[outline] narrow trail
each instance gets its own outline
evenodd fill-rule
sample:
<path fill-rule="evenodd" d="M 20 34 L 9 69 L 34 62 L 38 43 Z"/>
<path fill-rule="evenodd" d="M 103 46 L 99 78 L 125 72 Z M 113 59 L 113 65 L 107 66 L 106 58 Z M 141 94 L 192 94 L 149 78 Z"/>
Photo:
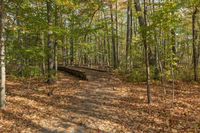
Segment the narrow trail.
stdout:
<path fill-rule="evenodd" d="M 94 133 L 92 132 L 99 133 L 116 132 L 121 132 L 125 131 L 123 127 L 119 124 L 110 122 L 109 118 L 110 119 L 115 119 L 117 114 L 118 106 L 117 108 L 113 107 L 111 107 L 114 102 L 119 102 L 120 97 L 115 95 L 117 91 L 115 87 L 118 83 L 119 85 L 121 81 L 119 79 L 113 78 L 110 74 L 103 72 L 99 72 L 82 68 L 78 68 L 84 70 L 89 77 L 89 81 L 79 81 L 78 86 L 80 87 L 78 92 L 75 94 L 73 98 L 71 98 L 71 106 L 70 106 L 64 111 L 68 114 L 70 114 L 72 119 L 73 119 L 74 123 L 78 123 L 80 124 L 71 125 L 71 126 L 67 128 L 67 132 L 72 133 Z"/>

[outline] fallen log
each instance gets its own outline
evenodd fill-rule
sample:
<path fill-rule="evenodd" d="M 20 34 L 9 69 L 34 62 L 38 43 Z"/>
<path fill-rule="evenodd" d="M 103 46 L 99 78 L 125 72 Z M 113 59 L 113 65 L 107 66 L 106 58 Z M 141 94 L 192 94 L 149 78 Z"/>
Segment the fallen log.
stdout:
<path fill-rule="evenodd" d="M 94 68 L 84 67 L 86 66 L 76 66 L 77 68 L 81 68 L 95 71 L 102 72 L 109 72 L 106 70 L 98 69 Z"/>
<path fill-rule="evenodd" d="M 58 70 L 61 71 L 62 71 L 70 74 L 79 78 L 83 80 L 88 80 L 86 75 L 85 72 L 84 72 L 80 70 L 75 69 L 67 67 L 60 67 L 59 65 Z"/>

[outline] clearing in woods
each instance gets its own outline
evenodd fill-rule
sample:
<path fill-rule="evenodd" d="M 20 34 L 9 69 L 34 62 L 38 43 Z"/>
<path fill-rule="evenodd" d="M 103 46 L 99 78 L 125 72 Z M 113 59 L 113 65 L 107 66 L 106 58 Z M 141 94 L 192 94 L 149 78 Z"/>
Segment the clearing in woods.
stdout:
<path fill-rule="evenodd" d="M 138 85 L 124 82 L 112 75 L 104 72 L 99 72 L 90 70 L 90 79 L 87 81 L 76 78 L 65 73 L 59 73 L 58 80 L 55 84 L 50 86 L 37 79 L 22 80 L 17 80 L 10 77 L 7 83 L 7 89 L 8 93 L 7 102 L 7 108 L 0 113 L 0 126 L 0 132 L 15 133 L 19 132 L 36 133 L 94 133 L 121 133 L 144 132 L 200 132 L 200 105 L 196 103 L 200 103 L 200 89 L 198 85 L 182 83 L 177 83 L 175 92 L 176 98 L 172 106 L 172 93 L 168 87 L 166 96 L 163 92 L 163 87 L 157 85 L 153 85 L 152 93 L 154 103 L 149 106 L 146 102 L 146 87 L 142 84 Z"/>

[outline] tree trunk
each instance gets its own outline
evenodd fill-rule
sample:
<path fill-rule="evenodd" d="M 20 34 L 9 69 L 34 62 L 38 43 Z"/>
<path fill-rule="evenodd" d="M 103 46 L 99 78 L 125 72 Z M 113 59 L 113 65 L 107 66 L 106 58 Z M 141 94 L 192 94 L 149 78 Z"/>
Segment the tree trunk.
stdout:
<path fill-rule="evenodd" d="M 130 62 L 129 60 L 130 64 L 131 66 L 133 61 L 132 48 L 132 44 L 133 30 L 133 15 L 132 4 L 132 0 L 131 2 L 130 15 L 130 41 L 129 48 Z"/>
<path fill-rule="evenodd" d="M 57 36 L 55 34 L 54 48 L 54 65 L 55 75 L 57 75 L 58 65 L 58 58 L 57 54 L 58 44 Z M 56 4 L 55 7 L 55 26 L 58 26 L 58 8 Z"/>
<path fill-rule="evenodd" d="M 142 38 L 145 52 L 145 60 L 146 70 L 146 74 L 147 90 L 147 95 L 148 103 L 150 104 L 152 101 L 150 89 L 150 72 L 149 57 L 148 55 L 149 49 L 147 42 L 147 38 L 146 37 L 147 33 L 145 28 L 147 27 L 146 18 L 146 6 L 145 2 L 146 4 L 145 0 L 144 1 L 144 17 L 140 16 L 142 15 L 138 16 L 138 18 L 140 26 L 142 29 L 143 30 L 141 34 L 142 34 Z M 141 12 L 142 10 L 140 5 L 140 1 L 138 0 L 134 0 L 135 4 L 135 8 L 137 12 Z"/>
<path fill-rule="evenodd" d="M 47 82 L 50 84 L 53 83 L 53 70 L 54 64 L 53 53 L 52 55 L 53 51 L 53 41 L 52 34 L 53 34 L 51 30 L 52 29 L 48 29 L 48 39 L 47 37 L 48 41 L 48 48 L 47 52 L 48 64 L 48 78 Z M 47 1 L 47 19 L 49 28 L 51 28 L 52 24 L 53 24 L 52 21 L 52 17 L 51 13 L 52 9 L 52 1 L 50 0 L 51 1 Z"/>
<path fill-rule="evenodd" d="M 105 33 L 106 31 L 105 36 L 107 46 L 106 50 L 107 49 L 106 51 L 107 55 L 107 65 L 110 66 L 111 58 L 110 46 L 110 42 L 109 35 L 108 23 L 106 21 L 105 25 L 105 29 L 106 27 L 105 31 Z M 104 13 L 104 19 L 106 20 L 105 15 Z"/>
<path fill-rule="evenodd" d="M 74 40 L 72 36 L 70 38 L 70 65 L 73 65 L 74 63 Z"/>
<path fill-rule="evenodd" d="M 197 36 L 196 25 L 195 27 L 196 21 L 196 15 L 198 11 L 197 7 L 196 6 L 192 15 L 192 26 L 193 40 L 193 57 L 194 71 L 194 80 L 197 81 L 198 81 L 198 68 L 197 57 L 196 42 Z"/>
<path fill-rule="evenodd" d="M 23 70 L 24 72 L 23 68 L 24 70 L 23 66 L 24 67 L 23 61 L 23 57 L 21 53 L 22 47 L 22 43 L 21 30 L 19 29 L 17 29 L 17 44 L 19 48 L 20 51 L 18 52 L 20 53 L 18 59 L 19 57 L 19 75 L 22 76 L 23 76 Z M 17 7 L 16 12 L 16 23 L 18 27 L 20 27 L 19 12 L 20 8 L 20 4 L 17 4 L 17 5 L 16 9 Z"/>
<path fill-rule="evenodd" d="M 119 43 L 118 30 L 118 0 L 116 0 L 116 4 L 115 2 L 116 6 L 115 4 L 116 9 L 115 14 L 115 18 L 116 28 L 115 26 L 116 30 L 116 55 L 117 65 L 118 67 L 120 62 L 119 61 Z"/>
<path fill-rule="evenodd" d="M 126 71 L 128 68 L 128 63 L 129 51 L 130 45 L 131 41 L 130 43 L 131 38 L 130 40 L 131 32 L 131 15 L 130 17 L 131 13 L 131 2 L 132 4 L 131 0 L 126 1 L 128 2 L 127 5 L 127 28 L 126 43 Z"/>
<path fill-rule="evenodd" d="M 6 87 L 5 85 L 6 79 L 6 74 L 5 70 L 6 72 L 5 65 L 5 40 L 4 31 L 5 33 L 4 28 L 4 5 L 3 0 L 0 0 L 0 37 L 1 41 L 0 39 L 1 55 L 1 80 L 0 95 L 0 108 L 3 109 L 5 108 L 5 101 L 6 95 L 5 91 Z"/>
<path fill-rule="evenodd" d="M 104 32 L 103 39 L 103 63 L 105 66 L 106 62 L 106 56 L 104 55 L 108 54 L 106 52 L 106 36 Z"/>
<path fill-rule="evenodd" d="M 115 41 L 114 27 L 114 22 L 113 13 L 112 9 L 113 10 L 112 4 L 110 4 L 110 8 L 111 22 L 112 38 L 112 44 L 113 54 L 112 52 L 113 56 L 113 66 L 115 70 L 117 67 L 117 63 L 116 52 L 116 48 L 115 44 L 116 46 Z"/>
<path fill-rule="evenodd" d="M 172 52 L 172 57 L 171 62 L 172 60 L 171 65 L 171 69 L 172 83 L 172 100 L 174 103 L 175 95 L 175 74 L 174 70 L 175 64 L 174 66 L 176 51 L 176 46 L 175 48 L 176 42 L 176 35 L 174 29 L 172 29 L 171 32 L 171 38 L 172 50 L 171 48 Z"/>
<path fill-rule="evenodd" d="M 45 40 L 44 37 L 45 39 L 44 33 L 43 31 L 41 34 L 41 40 L 43 52 L 45 53 Z M 44 76 L 46 73 L 46 62 L 45 64 L 46 60 L 45 62 L 45 56 L 43 56 L 42 63 L 42 71 Z"/>
<path fill-rule="evenodd" d="M 63 58 L 63 66 L 66 66 L 67 64 L 67 52 L 68 54 L 67 49 L 67 48 L 66 44 L 67 46 L 66 42 L 67 44 L 66 35 L 64 35 L 63 38 L 63 48 L 62 46 L 63 50 L 62 48 L 63 53 L 62 51 L 63 55 L 62 54 Z"/>

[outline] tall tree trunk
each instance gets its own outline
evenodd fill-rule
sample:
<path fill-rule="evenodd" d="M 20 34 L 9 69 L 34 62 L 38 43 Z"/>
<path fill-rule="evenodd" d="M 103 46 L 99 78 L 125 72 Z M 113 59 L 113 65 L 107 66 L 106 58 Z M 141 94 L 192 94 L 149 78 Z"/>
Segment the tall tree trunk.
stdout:
<path fill-rule="evenodd" d="M 106 52 L 106 36 L 104 32 L 103 39 L 103 63 L 105 66 L 106 62 L 106 56 L 104 55 L 108 54 Z"/>
<path fill-rule="evenodd" d="M 198 68 L 197 57 L 196 42 L 197 36 L 196 25 L 195 27 L 196 23 L 196 15 L 198 11 L 198 10 L 196 6 L 192 15 L 192 26 L 193 40 L 193 57 L 194 71 L 194 80 L 197 81 L 198 81 Z"/>
<path fill-rule="evenodd" d="M 132 2 L 131 0 L 131 4 L 130 15 L 130 43 L 129 48 L 130 62 L 129 60 L 130 64 L 131 66 L 133 61 L 132 48 L 132 44 L 133 30 L 133 13 L 132 6 Z"/>
<path fill-rule="evenodd" d="M 111 23 L 112 37 L 112 44 L 113 54 L 112 52 L 113 56 L 113 66 L 115 70 L 117 68 L 117 64 L 116 51 L 115 35 L 114 32 L 114 22 L 113 11 L 113 7 L 111 2 L 110 7 L 110 11 L 111 19 Z"/>
<path fill-rule="evenodd" d="M 74 63 L 74 40 L 72 36 L 70 38 L 70 65 L 73 65 Z"/>
<path fill-rule="evenodd" d="M 53 40 L 52 36 L 53 34 L 51 30 L 52 29 L 50 29 L 53 24 L 52 21 L 52 17 L 51 13 L 52 9 L 52 1 L 50 0 L 49 1 L 48 0 L 46 4 L 47 6 L 47 19 L 49 28 L 48 31 L 48 39 L 47 37 L 48 41 L 48 48 L 47 52 L 48 64 L 48 79 L 47 81 L 50 85 L 53 81 L 53 70 L 54 64 L 53 53 L 52 55 L 53 51 Z"/>
<path fill-rule="evenodd" d="M 131 42 L 131 16 L 132 18 L 131 13 L 131 4 L 132 4 L 131 0 L 126 1 L 128 2 L 127 5 L 127 28 L 126 43 L 126 71 L 128 68 L 128 64 L 129 50 Z"/>
<path fill-rule="evenodd" d="M 20 53 L 18 59 L 19 57 L 19 75 L 22 76 L 23 76 L 23 70 L 24 72 L 23 68 L 24 70 L 23 66 L 24 67 L 23 61 L 23 57 L 21 53 L 22 47 L 22 43 L 21 30 L 19 29 L 17 29 L 17 44 L 19 48 L 20 51 L 18 52 Z M 19 21 L 20 12 L 19 14 L 20 9 L 20 5 L 21 4 L 17 3 L 17 5 L 16 9 L 17 7 L 16 12 L 16 23 L 19 28 L 20 26 L 20 19 Z"/>
<path fill-rule="evenodd" d="M 67 52 L 68 54 L 67 49 L 67 48 L 66 44 L 67 46 L 66 42 L 67 44 L 66 35 L 64 35 L 63 38 L 63 44 L 62 49 L 63 53 L 62 51 L 63 55 L 62 54 L 63 58 L 63 66 L 66 66 L 67 64 Z"/>
<path fill-rule="evenodd" d="M 160 36 L 161 32 L 162 31 L 157 29 L 159 28 L 155 28 L 154 31 L 154 37 L 153 35 L 155 42 L 155 50 L 154 48 L 155 52 L 155 58 L 154 56 L 155 60 L 154 73 L 154 78 L 155 80 L 159 80 L 160 71 L 159 70 L 159 38 L 158 40 L 159 37 L 157 36 Z M 151 6 L 152 4 L 151 9 L 152 7 L 151 13 L 152 15 L 155 11 L 155 4 L 154 0 L 151 1 L 151 0 L 149 2 Z"/>
<path fill-rule="evenodd" d="M 58 58 L 57 54 L 58 44 L 57 36 L 55 36 L 54 47 L 54 65 L 55 75 L 57 75 L 58 65 Z M 58 8 L 56 4 L 55 7 L 55 26 L 58 26 Z"/>
<path fill-rule="evenodd" d="M 43 56 L 42 63 L 42 71 L 44 76 L 46 73 L 46 62 L 45 64 L 46 60 L 46 58 L 47 57 Z M 42 49 L 45 54 L 45 39 L 44 32 L 41 33 L 41 37 Z"/>
<path fill-rule="evenodd" d="M 108 62 L 108 66 L 110 66 L 111 62 L 111 50 L 110 41 L 108 33 L 108 30 L 107 32 L 107 45 L 108 53 L 107 51 L 108 55 L 107 53 Z"/>
<path fill-rule="evenodd" d="M 171 65 L 171 69 L 172 83 L 172 100 L 174 103 L 175 95 L 175 89 L 174 91 L 175 87 L 175 74 L 174 70 L 175 64 L 174 66 L 176 51 L 176 46 L 175 48 L 176 42 L 176 34 L 173 28 L 171 31 L 171 38 L 172 50 L 171 48 L 172 52 L 172 56 L 170 57 L 172 57 L 171 62 L 172 60 Z"/>
<path fill-rule="evenodd" d="M 115 18 L 116 28 L 115 26 L 116 30 L 116 54 L 117 66 L 119 66 L 119 43 L 118 30 L 118 0 L 116 0 L 115 6 L 116 8 L 115 14 Z"/>
<path fill-rule="evenodd" d="M 140 15 L 139 17 L 138 15 L 138 18 L 140 26 L 143 30 L 141 34 L 142 34 L 142 38 L 145 52 L 145 60 L 146 70 L 146 74 L 147 90 L 147 95 L 148 103 L 150 104 L 152 101 L 150 89 L 150 69 L 149 58 L 148 54 L 149 50 L 148 47 L 149 49 L 147 42 L 147 37 L 146 39 L 147 33 L 145 28 L 147 27 L 146 16 L 146 1 L 144 0 L 144 17 Z M 138 12 L 142 12 L 141 6 L 140 5 L 140 1 L 138 0 L 134 0 L 135 6 L 136 11 Z"/>
<path fill-rule="evenodd" d="M 6 79 L 6 75 L 5 70 L 6 72 L 5 65 L 5 45 L 4 41 L 5 43 L 5 38 L 4 33 L 5 35 L 4 24 L 4 0 L 0 0 L 0 40 L 1 56 L 1 80 L 0 95 L 0 107 L 1 109 L 5 108 L 5 101 L 6 95 L 5 91 L 6 87 L 5 85 Z"/>
<path fill-rule="evenodd" d="M 105 11 L 104 13 L 104 19 L 106 20 L 105 25 L 105 38 L 107 46 L 106 48 L 107 50 L 106 49 L 107 57 L 107 65 L 110 66 L 111 58 L 110 46 L 109 33 L 108 24 L 106 18 Z"/>

